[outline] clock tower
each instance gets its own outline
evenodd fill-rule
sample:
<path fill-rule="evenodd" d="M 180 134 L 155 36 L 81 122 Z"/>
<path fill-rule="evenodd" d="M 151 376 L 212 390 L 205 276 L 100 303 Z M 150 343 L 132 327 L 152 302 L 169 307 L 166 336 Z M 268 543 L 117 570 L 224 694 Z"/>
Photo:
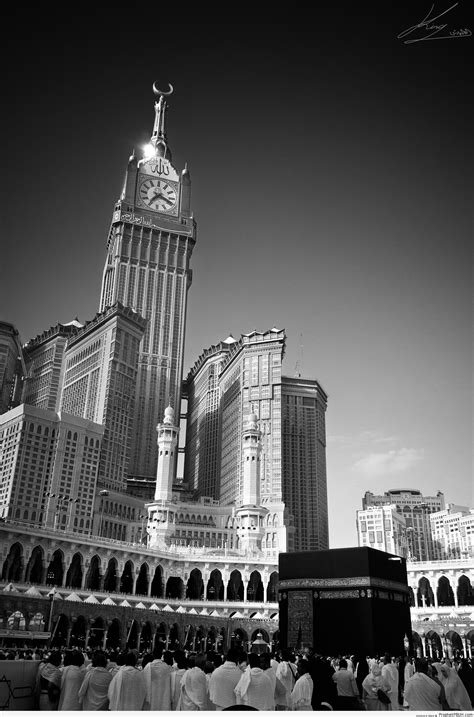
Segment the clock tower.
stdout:
<path fill-rule="evenodd" d="M 128 475 L 155 480 L 157 461 L 156 427 L 169 403 L 179 416 L 183 366 L 187 294 L 192 278 L 190 260 L 196 240 L 196 225 L 190 209 L 191 182 L 187 166 L 179 173 L 173 165 L 165 130 L 167 97 L 174 90 L 162 91 L 153 84 L 153 91 L 159 98 L 155 105 L 155 118 L 152 136 L 141 160 L 133 153 L 129 160 L 121 195 L 115 206 L 107 246 L 107 257 L 103 275 L 100 305 L 100 312 L 118 301 L 142 315 L 148 321 L 140 346 Z"/>

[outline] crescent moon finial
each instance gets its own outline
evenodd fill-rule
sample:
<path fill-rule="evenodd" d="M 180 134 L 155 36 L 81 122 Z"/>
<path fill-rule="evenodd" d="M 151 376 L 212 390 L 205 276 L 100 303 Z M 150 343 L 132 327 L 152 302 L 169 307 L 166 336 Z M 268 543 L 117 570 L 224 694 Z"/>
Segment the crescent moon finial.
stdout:
<path fill-rule="evenodd" d="M 169 83 L 168 82 L 169 87 L 169 91 L 164 91 L 159 89 L 154 81 L 153 86 L 153 92 L 157 95 L 164 96 L 168 96 L 172 94 L 173 92 L 173 86 Z"/>

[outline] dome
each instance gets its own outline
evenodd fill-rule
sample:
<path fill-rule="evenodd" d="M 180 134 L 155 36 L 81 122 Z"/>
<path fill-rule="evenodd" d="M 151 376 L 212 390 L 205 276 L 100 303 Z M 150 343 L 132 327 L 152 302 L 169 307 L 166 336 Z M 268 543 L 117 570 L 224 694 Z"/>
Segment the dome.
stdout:
<path fill-rule="evenodd" d="M 173 425 L 174 423 L 174 415 L 175 417 L 174 409 L 173 409 L 170 404 L 165 410 L 164 415 L 164 423 L 168 425 Z"/>
<path fill-rule="evenodd" d="M 254 413 L 253 412 L 249 414 L 248 421 L 248 428 L 253 430 L 257 430 L 258 416 Z"/>

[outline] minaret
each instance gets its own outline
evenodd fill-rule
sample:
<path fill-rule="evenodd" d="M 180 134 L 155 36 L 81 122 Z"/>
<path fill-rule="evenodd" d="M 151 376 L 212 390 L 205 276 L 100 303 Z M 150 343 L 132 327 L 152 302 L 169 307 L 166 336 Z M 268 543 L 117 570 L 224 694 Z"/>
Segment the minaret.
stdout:
<path fill-rule="evenodd" d="M 135 395 L 128 475 L 154 480 L 158 456 L 154 432 L 169 401 L 177 416 L 180 412 L 188 289 L 192 280 L 190 261 L 196 238 L 196 226 L 191 209 L 191 181 L 187 166 L 180 173 L 172 164 L 165 128 L 167 97 L 173 90 L 171 84 L 166 92 L 153 85 L 153 92 L 160 97 L 154 106 L 155 114 L 152 135 L 142 158 L 138 158 L 134 150 L 129 160 L 121 194 L 115 205 L 108 241 L 100 304 L 100 312 L 118 301 L 143 316 L 147 323 L 140 345 L 128 348 L 138 354 L 138 371 Z"/>
<path fill-rule="evenodd" d="M 257 423 L 258 418 L 253 412 L 249 417 L 247 426 L 244 430 L 242 435 L 243 445 L 243 475 L 242 498 L 242 505 L 254 505 L 256 506 L 260 504 L 260 462 L 261 444 L 260 439 L 261 435 Z"/>
<path fill-rule="evenodd" d="M 164 420 L 156 428 L 157 434 L 158 458 L 156 476 L 156 486 L 154 502 L 145 505 L 148 513 L 147 532 L 148 536 L 147 541 L 148 547 L 165 549 L 171 538 L 174 533 L 176 520 L 175 521 L 176 506 L 171 503 L 173 482 L 175 473 L 175 462 L 178 446 L 179 427 L 175 426 L 175 412 L 169 404 L 164 413 Z"/>
<path fill-rule="evenodd" d="M 157 441 L 158 449 L 158 457 L 155 496 L 155 501 L 170 501 L 172 497 L 172 488 L 174 477 L 174 472 L 175 460 L 178 444 L 179 428 L 174 425 L 175 415 L 172 407 L 168 406 L 165 411 L 164 420 L 162 424 L 158 424 L 157 429 L 158 437 Z"/>
<path fill-rule="evenodd" d="M 261 435 L 257 423 L 257 416 L 253 413 L 249 416 L 247 425 L 244 429 L 242 436 L 243 448 L 243 474 L 242 501 L 235 513 L 239 523 L 238 532 L 241 550 L 245 553 L 261 552 L 262 540 L 265 534 L 264 517 L 269 511 L 260 505 L 260 469 Z"/>

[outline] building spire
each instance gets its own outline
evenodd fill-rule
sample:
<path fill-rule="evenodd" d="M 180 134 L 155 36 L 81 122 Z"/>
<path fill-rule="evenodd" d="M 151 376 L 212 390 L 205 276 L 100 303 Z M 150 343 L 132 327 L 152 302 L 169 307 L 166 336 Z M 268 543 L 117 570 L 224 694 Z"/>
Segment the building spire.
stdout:
<path fill-rule="evenodd" d="M 173 93 L 173 86 L 169 83 L 169 90 L 165 91 L 159 89 L 155 82 L 153 85 L 153 91 L 155 95 L 159 96 L 158 102 L 155 102 L 155 118 L 152 136 L 150 141 L 155 149 L 158 156 L 162 156 L 171 159 L 167 143 L 165 128 L 165 120 L 167 104 L 165 98 Z"/>

